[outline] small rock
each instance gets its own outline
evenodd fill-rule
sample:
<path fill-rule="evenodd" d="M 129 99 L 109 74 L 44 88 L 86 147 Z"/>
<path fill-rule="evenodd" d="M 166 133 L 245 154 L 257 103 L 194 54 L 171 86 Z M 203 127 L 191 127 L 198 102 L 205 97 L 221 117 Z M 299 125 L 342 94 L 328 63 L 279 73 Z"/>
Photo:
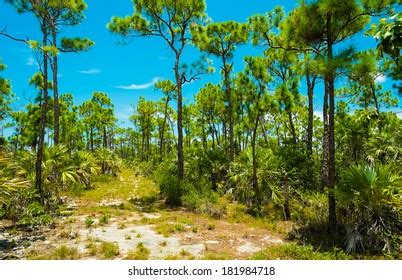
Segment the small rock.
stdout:
<path fill-rule="evenodd" d="M 271 236 L 266 236 L 260 240 L 263 241 L 273 244 L 282 244 L 283 242 L 282 240 Z"/>
<path fill-rule="evenodd" d="M 253 253 L 257 252 L 261 250 L 262 249 L 258 247 L 251 243 L 247 243 L 243 245 L 238 247 L 237 250 L 237 252 L 242 253 Z"/>

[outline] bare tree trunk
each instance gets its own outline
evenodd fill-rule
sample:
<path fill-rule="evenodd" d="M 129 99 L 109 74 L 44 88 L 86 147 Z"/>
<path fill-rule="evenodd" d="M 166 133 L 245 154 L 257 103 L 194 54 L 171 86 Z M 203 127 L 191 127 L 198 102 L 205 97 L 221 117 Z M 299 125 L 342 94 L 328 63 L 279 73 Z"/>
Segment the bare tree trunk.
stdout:
<path fill-rule="evenodd" d="M 257 206 L 259 206 L 261 195 L 260 197 L 260 192 L 259 188 L 257 171 L 258 165 L 257 167 L 256 150 L 256 146 L 257 132 L 259 120 L 259 114 L 256 118 L 253 130 L 252 138 L 251 142 L 252 148 L 252 155 L 253 175 L 252 179 L 253 183 L 253 188 L 255 192 L 255 201 L 257 204 Z"/>
<path fill-rule="evenodd" d="M 328 83 L 329 110 L 328 127 L 328 185 L 329 193 L 328 191 L 329 211 L 329 226 L 330 232 L 335 233 L 337 227 L 336 206 L 336 202 L 334 193 L 335 183 L 335 84 L 334 86 L 335 81 L 334 76 L 333 69 L 330 69 L 329 73 L 326 78 Z M 332 19 L 330 14 L 327 18 L 327 23 L 328 45 L 328 61 L 332 63 L 333 57 L 333 49 L 332 34 L 331 25 Z"/>
<path fill-rule="evenodd" d="M 229 119 L 229 156 L 231 163 L 234 159 L 235 153 L 234 132 L 234 125 L 233 106 L 232 93 L 230 77 L 230 70 L 232 66 L 227 64 L 226 58 L 227 57 L 223 56 L 223 65 L 224 81 L 226 97 L 228 103 L 227 112 Z"/>
<path fill-rule="evenodd" d="M 162 126 L 160 138 L 160 145 L 159 150 L 160 156 L 162 159 L 164 152 L 164 139 L 166 127 L 167 120 L 168 108 L 168 104 L 170 100 L 169 97 L 166 97 L 166 100 L 165 105 L 163 125 Z"/>
<path fill-rule="evenodd" d="M 42 181 L 42 164 L 44 157 L 44 148 L 45 132 L 47 111 L 48 99 L 48 53 L 44 49 L 43 54 L 43 76 L 44 80 L 43 89 L 43 93 L 41 105 L 41 116 L 39 126 L 39 130 L 37 151 L 37 155 L 35 165 L 35 186 L 38 191 L 40 198 L 42 204 L 44 204 L 43 179 Z M 46 21 L 41 23 L 41 29 L 43 36 L 43 43 L 44 47 L 47 43 L 48 35 L 47 30 Z"/>
<path fill-rule="evenodd" d="M 295 128 L 294 124 L 291 110 L 287 110 L 289 123 L 290 127 L 290 131 L 292 136 L 292 140 L 293 144 L 297 144 L 297 137 Z"/>
<path fill-rule="evenodd" d="M 310 74 L 306 72 L 306 77 L 308 92 L 308 118 L 307 139 L 307 150 L 309 154 L 312 154 L 313 144 L 314 114 L 314 90 L 316 78 L 316 76 L 314 76 L 311 80 Z"/>
<path fill-rule="evenodd" d="M 182 78 L 179 71 L 180 59 L 180 54 L 176 54 L 176 61 L 174 69 L 175 73 L 177 89 L 177 104 L 178 108 L 177 121 L 178 136 L 177 145 L 178 167 L 178 179 L 183 181 L 184 177 L 184 163 L 183 140 L 183 108 L 182 85 Z"/>
<path fill-rule="evenodd" d="M 94 150 L 94 140 L 93 129 L 91 126 L 90 131 L 90 143 L 91 151 L 93 154 Z"/>
<path fill-rule="evenodd" d="M 56 53 L 53 57 L 52 65 L 53 79 L 53 84 L 54 100 L 53 104 L 54 116 L 54 145 L 58 145 L 59 144 L 60 124 L 60 109 L 59 100 L 58 79 L 58 56 Z M 57 47 L 57 34 L 55 28 L 57 27 L 53 27 L 52 36 L 52 42 L 53 46 Z"/>

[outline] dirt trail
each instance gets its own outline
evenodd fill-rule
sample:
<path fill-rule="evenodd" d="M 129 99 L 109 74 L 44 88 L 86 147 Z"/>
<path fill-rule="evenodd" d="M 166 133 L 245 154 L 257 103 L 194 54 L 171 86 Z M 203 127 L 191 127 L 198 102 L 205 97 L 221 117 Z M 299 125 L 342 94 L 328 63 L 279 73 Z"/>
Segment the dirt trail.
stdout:
<path fill-rule="evenodd" d="M 45 259 L 51 258 L 92 259 L 102 259 L 106 258 L 117 259 L 131 258 L 168 259 L 245 259 L 266 247 L 283 243 L 282 239 L 276 235 L 271 235 L 266 228 L 243 222 L 230 222 L 225 219 L 214 219 L 207 216 L 188 212 L 183 209 L 173 211 L 158 206 L 158 202 L 149 199 L 151 191 L 155 187 L 150 180 L 132 175 L 129 171 L 125 170 L 119 179 L 101 181 L 96 184 L 96 189 L 84 193 L 77 197 L 70 199 L 64 212 L 67 216 L 56 219 L 54 228 L 28 233 L 11 233 L 3 228 L 0 232 L 0 257 Z M 108 247 L 102 244 L 114 244 L 118 252 L 108 252 Z"/>

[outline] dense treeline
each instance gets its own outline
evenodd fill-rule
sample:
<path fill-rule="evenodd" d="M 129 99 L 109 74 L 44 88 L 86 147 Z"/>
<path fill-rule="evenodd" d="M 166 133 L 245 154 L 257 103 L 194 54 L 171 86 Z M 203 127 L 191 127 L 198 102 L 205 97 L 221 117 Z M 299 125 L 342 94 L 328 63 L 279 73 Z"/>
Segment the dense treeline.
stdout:
<path fill-rule="evenodd" d="M 134 14 L 124 17 L 113 17 L 107 27 L 112 32 L 127 38 L 158 37 L 174 55 L 172 80 L 159 80 L 154 87 L 165 95 L 160 101 L 149 101 L 141 96 L 130 119 L 133 125 L 129 128 L 118 127 L 112 102 L 106 93 L 94 92 L 91 98 L 79 106 L 74 104 L 73 94 L 61 94 L 57 82 L 59 53 L 85 51 L 95 44 L 87 38 L 59 38 L 59 25 L 78 25 L 82 20 L 86 4 L 81 0 L 57 1 L 24 1 L 8 1 L 20 12 L 30 12 L 38 19 L 42 40 L 21 40 L 2 31 L 2 35 L 30 45 L 37 54 L 40 71 L 28 81 L 38 92 L 35 102 L 20 111 L 11 111 L 12 94 L 10 81 L 1 78 L 0 121 L 10 121 L 15 133 L 7 139 L 1 138 L 0 198 L 4 205 L 1 214 L 26 223 L 33 207 L 50 210 L 61 201 L 61 191 L 82 186 L 91 189 L 91 178 L 99 173 L 116 175 L 122 162 L 139 173 L 154 177 L 167 204 L 220 216 L 225 211 L 218 203 L 218 197 L 223 196 L 247 206 L 251 215 L 295 221 L 295 235 L 310 242 L 316 235 L 327 236 L 333 246 L 343 246 L 347 252 L 366 251 L 396 253 L 400 250 L 402 163 L 401 159 L 402 120 L 389 109 L 398 105 L 398 98 L 393 92 L 400 90 L 401 14 L 394 11 L 399 1 L 356 1 L 348 0 L 303 2 L 287 14 L 279 7 L 265 14 L 251 16 L 246 22 L 212 22 L 207 18 L 205 1 L 195 0 L 153 1 L 133 0 Z M 215 71 L 221 74 L 221 83 L 206 83 L 194 97 L 194 102 L 183 104 L 183 86 Z M 260 55 L 244 57 L 244 69 L 236 72 L 233 65 L 236 48 L 248 43 L 263 51 Z M 378 49 L 358 50 L 349 46 L 349 41 L 362 30 L 379 42 Z M 201 57 L 185 65 L 182 54 L 186 48 L 198 48 Z M 396 90 L 385 90 L 377 80 L 385 75 L 394 78 Z M 215 58 L 215 70 L 208 58 Z M 387 17 L 373 24 L 378 16 Z M 16 200 L 22 211 L 15 211 Z"/>

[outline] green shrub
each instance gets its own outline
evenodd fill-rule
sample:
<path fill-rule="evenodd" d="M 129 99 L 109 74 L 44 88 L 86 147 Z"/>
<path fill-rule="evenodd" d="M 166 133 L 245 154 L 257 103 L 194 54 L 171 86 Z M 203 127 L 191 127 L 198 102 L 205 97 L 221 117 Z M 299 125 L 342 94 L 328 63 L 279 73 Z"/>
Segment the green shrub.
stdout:
<path fill-rule="evenodd" d="M 94 224 L 94 220 L 90 217 L 88 216 L 85 220 L 85 224 L 87 228 L 89 228 Z"/>
<path fill-rule="evenodd" d="M 185 183 L 179 180 L 177 174 L 177 168 L 174 162 L 168 161 L 170 160 L 166 160 L 161 163 L 154 174 L 155 179 L 160 188 L 161 195 L 166 199 L 166 204 L 173 207 L 182 205 L 182 197 L 184 193 Z"/>
<path fill-rule="evenodd" d="M 143 243 L 138 243 L 135 250 L 134 251 L 130 251 L 127 256 L 126 259 L 131 260 L 148 260 L 150 255 L 150 251 L 149 249 L 145 247 Z"/>
<path fill-rule="evenodd" d="M 399 250 L 401 242 L 400 235 L 402 229 L 401 222 L 402 218 L 400 209 L 401 201 L 402 177 L 401 172 L 396 164 L 393 165 L 389 164 L 385 165 L 378 163 L 374 165 L 355 165 L 351 167 L 344 172 L 336 194 L 341 214 L 342 212 L 341 220 L 346 230 L 345 238 L 346 242 L 346 249 L 348 252 L 365 251 L 384 251 L 391 253 Z"/>
<path fill-rule="evenodd" d="M 317 251 L 311 246 L 305 246 L 294 244 L 282 244 L 284 245 L 271 246 L 253 255 L 250 259 L 255 260 L 273 260 L 277 259 L 288 260 L 345 260 L 352 258 L 341 250 L 336 248 L 331 251 L 325 252 L 321 252 Z"/>
<path fill-rule="evenodd" d="M 100 225 L 104 225 L 108 224 L 110 217 L 110 215 L 105 214 L 104 213 L 100 219 L 99 218 L 99 223 Z"/>
<path fill-rule="evenodd" d="M 79 254 L 77 248 L 72 248 L 65 246 L 67 245 L 62 245 L 55 250 L 51 256 L 51 259 L 58 260 L 74 260 L 79 258 Z"/>
<path fill-rule="evenodd" d="M 102 242 L 100 246 L 100 251 L 105 259 L 111 259 L 119 255 L 119 248 L 117 244 L 115 243 L 106 242 Z"/>

